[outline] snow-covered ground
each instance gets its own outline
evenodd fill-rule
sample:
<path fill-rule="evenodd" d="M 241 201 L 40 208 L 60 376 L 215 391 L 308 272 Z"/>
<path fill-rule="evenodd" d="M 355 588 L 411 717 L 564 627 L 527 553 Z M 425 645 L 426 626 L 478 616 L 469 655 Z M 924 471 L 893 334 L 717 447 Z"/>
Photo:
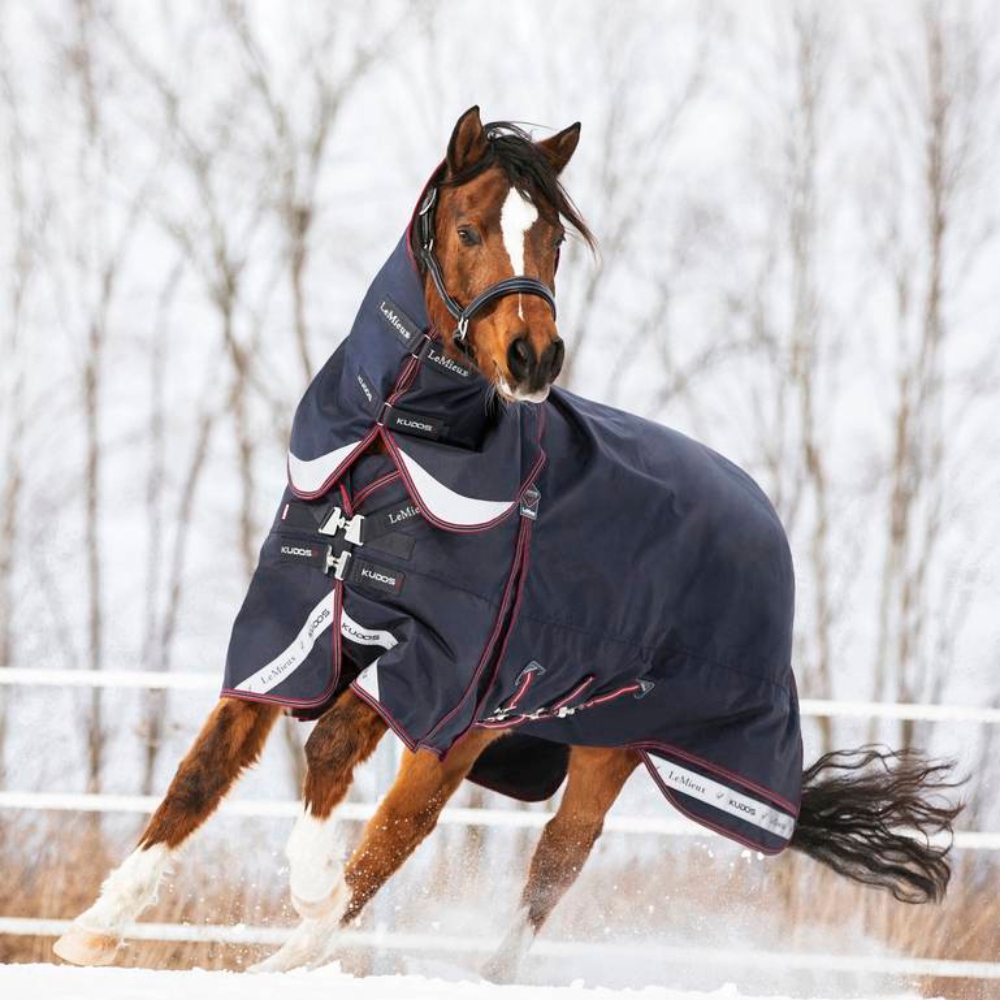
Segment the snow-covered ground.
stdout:
<path fill-rule="evenodd" d="M 197 970 L 180 972 L 133 969 L 87 969 L 39 964 L 0 966 L 0 996 L 7 1000 L 175 1000 L 181 995 L 185 1000 L 272 1000 L 276 997 L 303 999 L 321 996 L 330 1000 L 516 1000 L 671 1000 L 698 1000 L 709 997 L 718 1000 L 735 1000 L 742 996 L 731 984 L 711 993 L 684 992 L 664 987 L 650 987 L 640 990 L 590 989 L 581 980 L 567 987 L 527 986 L 499 986 L 482 982 L 457 982 L 414 976 L 401 976 L 357 978 L 343 974 L 334 966 L 311 972 L 257 975 Z M 902 1000 L 883 996 L 879 1000 Z"/>

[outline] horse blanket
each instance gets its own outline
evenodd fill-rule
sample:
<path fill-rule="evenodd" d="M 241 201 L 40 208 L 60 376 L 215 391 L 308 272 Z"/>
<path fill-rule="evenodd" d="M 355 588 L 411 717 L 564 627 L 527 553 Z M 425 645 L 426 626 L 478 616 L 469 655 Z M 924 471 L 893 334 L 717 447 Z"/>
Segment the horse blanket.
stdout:
<path fill-rule="evenodd" d="M 563 781 L 568 745 L 633 746 L 664 795 L 683 813 L 733 839 L 773 854 L 788 845 L 797 816 L 802 768 L 798 705 L 790 662 L 794 588 L 790 552 L 776 513 L 753 479 L 719 454 L 676 432 L 554 387 L 544 405 L 502 405 L 479 372 L 448 357 L 426 318 L 422 282 L 405 235 L 370 286 L 348 336 L 314 379 L 296 411 L 288 459 L 288 483 L 229 644 L 223 695 L 281 703 L 299 711 L 322 710 L 337 690 L 344 658 L 360 671 L 351 684 L 407 745 L 443 755 L 472 725 L 514 730 L 490 747 L 470 777 L 519 797 L 548 796 Z"/>

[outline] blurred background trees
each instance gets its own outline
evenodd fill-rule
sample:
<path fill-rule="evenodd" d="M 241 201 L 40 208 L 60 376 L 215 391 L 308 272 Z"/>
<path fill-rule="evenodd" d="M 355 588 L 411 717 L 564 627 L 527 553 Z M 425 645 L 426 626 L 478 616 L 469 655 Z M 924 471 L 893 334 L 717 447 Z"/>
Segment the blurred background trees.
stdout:
<path fill-rule="evenodd" d="M 749 469 L 773 499 L 788 528 L 799 577 L 795 662 L 803 696 L 1000 705 L 1000 289 L 1000 8 L 991 0 L 857 4 L 783 0 L 464 3 L 459 0 L 157 2 L 153 0 L 0 0 L 0 666 L 221 672 L 228 634 L 284 480 L 286 439 L 295 405 L 310 377 L 345 335 L 368 282 L 397 240 L 460 112 L 479 103 L 485 119 L 515 118 L 542 133 L 582 120 L 584 137 L 564 181 L 601 241 L 597 259 L 571 241 L 559 272 L 560 328 L 569 348 L 564 385 L 691 433 Z M 806 874 L 791 857 L 767 865 L 729 848 L 730 866 L 705 866 L 718 842 L 606 837 L 549 931 L 604 940 L 611 926 L 654 934 L 826 947 L 820 924 L 864 948 L 863 934 L 918 953 L 996 957 L 995 868 L 986 852 L 961 854 L 963 876 L 948 908 L 917 913 Z M 204 694 L 0 687 L 0 788 L 159 793 L 210 705 Z M 438 913 L 464 934 L 474 924 L 497 934 L 515 902 L 532 834 L 442 827 L 368 915 L 426 929 L 428 895 L 448 900 Z M 75 914 L 136 826 L 136 817 L 104 817 L 104 840 L 84 840 L 78 826 L 0 813 L 0 838 L 20 875 L 0 897 L 0 913 Z M 282 920 L 281 824 L 222 817 L 188 878 L 192 905 L 165 898 L 160 919 Z M 956 754 L 972 772 L 966 828 L 997 828 L 996 727 L 810 719 L 806 755 L 872 738 Z M 302 724 L 289 723 L 242 794 L 293 798 L 300 784 Z M 662 814 L 666 806 L 637 778 L 621 809 Z M 393 769 L 387 757 L 359 777 L 357 795 L 374 798 Z M 237 964 L 244 959 L 204 947 L 197 960 Z M 176 950 L 131 960 L 191 963 Z M 459 804 L 494 799 L 467 787 Z M 204 872 L 219 870 L 203 908 Z M 235 838 L 261 850 L 233 852 Z"/>

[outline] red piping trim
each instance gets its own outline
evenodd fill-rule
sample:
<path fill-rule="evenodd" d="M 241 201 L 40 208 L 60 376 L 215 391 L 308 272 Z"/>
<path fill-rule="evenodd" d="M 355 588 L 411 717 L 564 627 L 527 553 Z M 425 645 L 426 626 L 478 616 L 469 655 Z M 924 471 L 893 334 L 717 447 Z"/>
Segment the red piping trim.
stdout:
<path fill-rule="evenodd" d="M 592 675 L 584 678 L 582 682 L 568 694 L 553 706 L 553 711 L 557 711 L 569 703 L 573 698 L 577 697 L 593 683 L 596 678 Z"/>
<path fill-rule="evenodd" d="M 420 494 L 406 469 L 398 447 L 386 429 L 382 427 L 382 438 L 394 461 L 411 499 L 420 509 L 422 517 L 433 525 L 456 533 L 473 534 L 485 531 L 499 524 L 511 516 L 517 505 L 517 501 L 511 501 L 509 509 L 491 521 L 473 526 L 464 526 L 445 521 L 432 514 L 426 502 Z"/>
<path fill-rule="evenodd" d="M 519 532 L 514 555 L 495 624 L 489 640 L 484 649 L 473 676 L 459 700 L 453 708 L 428 734 L 427 739 L 432 739 L 458 712 L 467 700 L 469 695 L 476 687 L 498 638 L 511 601 L 511 591 L 518 576 L 518 570 L 521 566 L 526 543 L 526 538 L 530 531 L 530 521 L 523 519 Z M 478 704 L 473 711 L 473 720 L 457 739 L 470 729 L 480 711 Z M 521 572 L 519 579 L 523 581 L 525 573 Z"/>
<path fill-rule="evenodd" d="M 417 745 L 409 736 L 401 725 L 383 705 L 367 693 L 355 680 L 350 685 L 350 689 L 363 701 L 379 714 L 386 723 L 407 747 L 411 751 L 417 750 Z"/>
<path fill-rule="evenodd" d="M 535 676 L 534 672 L 529 672 L 525 677 L 521 685 L 515 692 L 509 703 L 505 706 L 505 710 L 514 709 L 531 685 Z"/>
<path fill-rule="evenodd" d="M 596 706 L 618 698 L 619 697 L 632 692 L 641 690 L 641 685 L 634 683 L 617 690 L 591 699 L 583 703 L 580 707 L 581 710 Z"/>
<path fill-rule="evenodd" d="M 336 482 L 346 469 L 350 467 L 361 453 L 366 449 L 379 431 L 379 425 L 375 424 L 341 463 L 326 478 L 321 487 L 313 491 L 302 491 L 295 486 L 290 469 L 290 463 L 286 458 L 286 476 L 289 487 L 293 494 L 300 499 L 307 500 L 315 499 L 325 494 L 332 484 Z"/>
<path fill-rule="evenodd" d="M 359 490 L 353 498 L 354 509 L 357 509 L 363 502 L 380 489 L 394 481 L 400 478 L 398 469 L 394 468 L 392 472 L 386 474 Z"/>
<path fill-rule="evenodd" d="M 442 160 L 434 170 L 423 186 L 419 197 L 413 209 L 406 232 L 406 246 L 408 255 L 415 270 L 419 273 L 419 268 L 413 255 L 412 246 L 413 229 L 417 218 L 420 207 L 422 205 L 428 189 L 438 180 L 438 175 L 442 173 L 446 165 L 446 161 Z"/>
<path fill-rule="evenodd" d="M 491 529 L 509 518 L 516 511 L 525 492 L 533 483 L 548 458 L 542 450 L 534 465 L 521 485 L 514 499 L 510 501 L 510 507 L 507 511 L 490 521 L 471 526 L 455 524 L 441 519 L 431 513 L 426 502 L 420 495 L 406 469 L 400 454 L 401 450 L 386 429 L 381 427 L 383 439 L 392 456 L 412 500 L 419 508 L 423 518 L 434 525 L 448 531 L 465 534 L 475 534 Z"/>
<path fill-rule="evenodd" d="M 523 554 L 521 558 L 521 567 L 517 582 L 517 588 L 508 626 L 495 661 L 493 672 L 485 688 L 483 698 L 477 703 L 473 715 L 473 720 L 463 733 L 468 731 L 483 711 L 490 690 L 494 685 L 512 633 L 517 622 L 530 566 L 530 540 L 533 523 L 531 519 L 523 518 L 519 535 L 523 540 Z"/>

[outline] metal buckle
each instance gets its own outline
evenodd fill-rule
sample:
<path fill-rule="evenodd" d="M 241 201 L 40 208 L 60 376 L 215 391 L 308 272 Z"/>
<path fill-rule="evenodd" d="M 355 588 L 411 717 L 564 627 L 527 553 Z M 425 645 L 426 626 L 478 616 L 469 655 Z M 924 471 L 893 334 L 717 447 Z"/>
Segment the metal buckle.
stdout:
<path fill-rule="evenodd" d="M 345 540 L 354 545 L 363 545 L 362 534 L 364 515 L 357 514 L 349 519 L 345 517 L 341 508 L 336 505 L 323 525 L 319 528 L 319 532 L 335 538 L 337 534 L 343 528 Z"/>
<path fill-rule="evenodd" d="M 347 524 L 348 522 L 339 506 L 335 506 L 327 519 L 319 529 L 320 533 L 335 537 L 339 530 Z"/>
<path fill-rule="evenodd" d="M 328 546 L 327 560 L 326 565 L 326 571 L 334 570 L 334 577 L 338 580 L 343 581 L 346 575 L 347 565 L 351 557 L 351 551 L 346 549 L 338 556 L 334 558 L 332 546 Z"/>
<path fill-rule="evenodd" d="M 356 514 L 345 524 L 345 531 L 344 535 L 347 542 L 353 545 L 363 546 L 362 534 L 364 515 Z"/>

